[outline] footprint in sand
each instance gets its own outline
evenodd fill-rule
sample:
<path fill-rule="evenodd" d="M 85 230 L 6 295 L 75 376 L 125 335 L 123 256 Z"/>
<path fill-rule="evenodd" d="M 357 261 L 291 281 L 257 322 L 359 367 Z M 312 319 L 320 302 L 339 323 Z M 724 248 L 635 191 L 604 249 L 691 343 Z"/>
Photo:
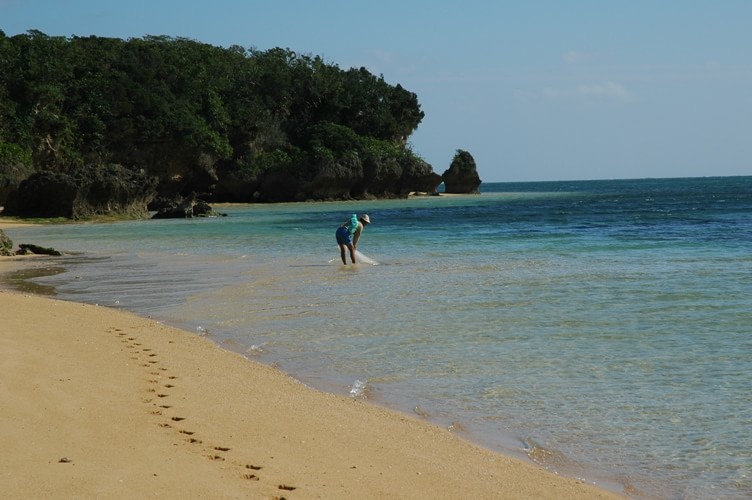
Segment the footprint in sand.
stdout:
<path fill-rule="evenodd" d="M 156 359 L 152 359 L 145 363 L 139 365 L 147 368 L 153 368 L 149 373 L 153 378 L 145 380 L 149 384 L 155 385 L 160 383 L 159 377 L 165 376 L 165 372 L 168 368 L 152 366 L 158 363 Z M 229 447 L 219 446 L 215 446 L 211 449 L 216 453 L 212 453 L 207 456 L 210 460 L 224 463 L 227 459 L 218 453 L 231 451 Z M 194 437 L 195 432 L 190 430 L 178 429 L 179 433 L 187 436 L 186 442 L 190 444 L 203 444 L 203 441 Z M 173 407 L 165 404 L 157 407 L 162 409 L 154 409 L 150 410 L 150 414 L 158 416 L 164 415 L 162 411 Z M 246 480 L 259 481 L 260 479 L 258 475 L 252 472 L 246 472 L 240 476 Z M 156 358 L 157 354 L 147 347 L 141 347 L 140 352 L 147 354 L 148 358 Z M 146 392 L 153 393 L 159 398 L 165 398 L 170 395 L 166 393 L 157 393 L 156 388 L 150 387 Z M 248 471 L 258 471 L 263 468 L 257 465 L 247 464 L 243 468 Z M 297 487 L 281 484 L 277 487 L 281 490 L 292 491 Z M 170 417 L 171 422 L 183 422 L 187 417 L 176 416 Z M 160 428 L 173 429 L 171 423 L 163 422 L 158 424 Z M 176 386 L 170 382 L 162 386 L 166 389 L 171 389 Z M 150 404 L 156 406 L 152 399 L 148 398 L 142 401 L 146 404 Z M 179 378 L 173 374 L 166 377 L 170 380 L 174 380 Z M 133 348 L 142 344 L 134 342 L 133 345 L 127 345 L 128 348 Z M 128 336 L 127 340 L 132 342 L 137 338 Z M 233 463 L 237 466 L 243 466 L 239 463 Z M 127 335 L 124 333 L 119 333 L 119 335 Z M 134 357 L 131 359 L 138 359 L 138 357 Z M 124 338 L 122 342 L 127 342 Z"/>

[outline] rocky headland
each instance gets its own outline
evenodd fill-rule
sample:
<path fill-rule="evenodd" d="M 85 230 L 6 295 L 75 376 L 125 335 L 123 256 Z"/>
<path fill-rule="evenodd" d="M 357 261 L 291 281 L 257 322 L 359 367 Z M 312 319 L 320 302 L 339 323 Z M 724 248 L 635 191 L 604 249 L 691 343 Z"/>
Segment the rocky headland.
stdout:
<path fill-rule="evenodd" d="M 343 69 L 320 58 L 279 48 L 267 50 L 216 47 L 191 40 L 154 36 L 125 40 L 96 37 L 51 37 L 35 30 L 9 38 L 0 30 L 0 167 L 0 206 L 6 206 L 2 214 L 19 217 L 84 219 L 105 216 L 136 218 L 155 217 L 198 217 L 215 215 L 211 202 L 261 203 L 403 198 L 414 192 L 436 193 L 443 181 L 447 193 L 476 193 L 481 183 L 471 154 L 460 150 L 442 176 L 412 150 L 408 140 L 424 117 L 417 95 L 362 68 Z"/>

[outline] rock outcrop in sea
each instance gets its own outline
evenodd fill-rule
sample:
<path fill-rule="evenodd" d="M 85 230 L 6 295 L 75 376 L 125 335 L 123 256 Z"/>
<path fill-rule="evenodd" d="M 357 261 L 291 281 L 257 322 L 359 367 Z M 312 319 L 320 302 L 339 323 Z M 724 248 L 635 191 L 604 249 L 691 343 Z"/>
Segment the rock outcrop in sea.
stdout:
<path fill-rule="evenodd" d="M 442 178 L 445 185 L 445 192 L 451 194 L 478 194 L 481 183 L 482 182 L 477 171 L 475 160 L 469 152 L 462 150 L 457 150 L 454 158 L 449 168 L 443 173 Z"/>

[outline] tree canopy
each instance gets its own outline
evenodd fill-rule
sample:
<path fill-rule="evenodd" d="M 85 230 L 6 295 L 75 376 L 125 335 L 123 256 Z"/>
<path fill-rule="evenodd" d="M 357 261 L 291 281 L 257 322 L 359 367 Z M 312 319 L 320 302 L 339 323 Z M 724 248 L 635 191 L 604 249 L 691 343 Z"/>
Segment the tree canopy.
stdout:
<path fill-rule="evenodd" d="M 317 57 L 279 48 L 262 51 L 235 46 L 222 48 L 188 39 L 154 36 L 126 40 L 98 37 L 56 37 L 36 31 L 8 37 L 0 30 L 0 174 L 21 176 L 36 171 L 68 172 L 86 165 L 118 164 L 159 177 L 161 185 L 178 190 L 213 190 L 214 196 L 240 202 L 253 195 L 246 192 L 279 177 L 294 177 L 298 187 L 313 182 L 334 164 L 353 178 L 348 189 L 332 196 L 358 195 L 368 183 L 368 166 L 421 161 L 407 146 L 407 140 L 424 117 L 416 95 L 399 85 L 391 85 L 363 68 L 344 70 Z M 238 182 L 245 183 L 243 189 L 232 189 Z"/>

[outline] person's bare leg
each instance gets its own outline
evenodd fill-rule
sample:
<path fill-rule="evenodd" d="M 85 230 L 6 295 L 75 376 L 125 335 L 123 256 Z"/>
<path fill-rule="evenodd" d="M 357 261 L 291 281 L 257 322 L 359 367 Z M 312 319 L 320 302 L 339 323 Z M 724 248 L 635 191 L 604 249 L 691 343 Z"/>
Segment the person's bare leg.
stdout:
<path fill-rule="evenodd" d="M 338 246 L 340 247 L 341 255 L 341 259 L 344 265 L 347 265 L 345 250 L 345 245 L 341 244 Z"/>
<path fill-rule="evenodd" d="M 348 246 L 352 263 L 354 264 L 356 263 L 355 254 L 355 249 L 353 245 L 352 244 L 348 245 Z"/>

